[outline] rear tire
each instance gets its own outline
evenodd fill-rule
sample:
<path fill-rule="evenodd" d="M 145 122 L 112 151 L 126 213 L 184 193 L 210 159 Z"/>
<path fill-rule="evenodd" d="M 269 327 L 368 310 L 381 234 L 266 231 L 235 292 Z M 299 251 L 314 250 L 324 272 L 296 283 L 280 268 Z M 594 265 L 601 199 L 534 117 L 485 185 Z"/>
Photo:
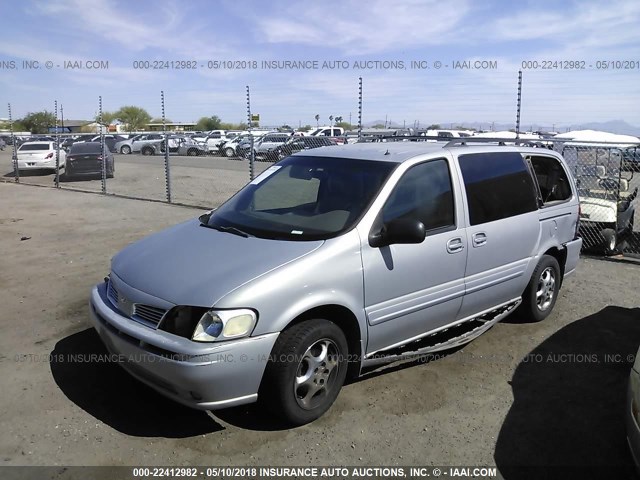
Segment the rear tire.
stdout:
<path fill-rule="evenodd" d="M 518 311 L 524 318 L 530 321 L 537 322 L 544 320 L 552 311 L 555 305 L 561 284 L 561 272 L 559 264 L 555 257 L 548 255 L 543 255 L 533 273 L 530 281 L 523 294 L 523 300 L 521 305 L 519 306 Z"/>
<path fill-rule="evenodd" d="M 148 156 L 153 155 L 154 152 L 152 148 L 148 147 L 143 147 L 141 151 L 142 155 Z"/>
<path fill-rule="evenodd" d="M 311 422 L 324 414 L 331 406 L 337 397 L 346 377 L 348 348 L 345 336 L 341 329 L 332 322 L 324 319 L 313 319 L 295 325 L 280 334 L 273 348 L 271 357 L 265 371 L 260 391 L 260 400 L 276 415 L 292 426 L 302 425 Z"/>
<path fill-rule="evenodd" d="M 230 148 L 226 148 L 224 152 L 225 152 L 226 157 L 231 157 L 235 156 L 235 152 L 234 149 L 229 147 Z"/>
<path fill-rule="evenodd" d="M 190 156 L 197 156 L 198 154 L 198 150 L 192 148 L 187 151 L 187 155 Z"/>
<path fill-rule="evenodd" d="M 131 147 L 127 145 L 125 145 L 121 147 L 120 153 L 126 155 L 131 153 Z"/>
<path fill-rule="evenodd" d="M 613 229 L 605 229 L 600 232 L 600 235 L 603 239 L 602 243 L 602 247 L 604 251 L 605 255 L 612 255 L 616 253 L 616 249 L 618 242 L 617 232 Z"/>

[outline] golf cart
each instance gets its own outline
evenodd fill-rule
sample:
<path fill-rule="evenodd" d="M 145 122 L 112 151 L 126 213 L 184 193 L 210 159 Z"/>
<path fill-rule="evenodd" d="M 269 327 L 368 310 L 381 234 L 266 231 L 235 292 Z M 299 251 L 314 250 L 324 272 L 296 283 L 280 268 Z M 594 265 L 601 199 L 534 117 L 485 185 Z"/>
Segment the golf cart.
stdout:
<path fill-rule="evenodd" d="M 634 203 L 638 193 L 637 186 L 631 193 L 629 188 L 634 172 L 622 172 L 619 168 L 607 168 L 604 164 L 579 165 L 576 174 L 581 211 L 580 220 L 580 234 L 583 239 L 583 248 L 603 251 L 606 255 L 617 254 L 618 246 L 633 233 L 635 208 Z"/>

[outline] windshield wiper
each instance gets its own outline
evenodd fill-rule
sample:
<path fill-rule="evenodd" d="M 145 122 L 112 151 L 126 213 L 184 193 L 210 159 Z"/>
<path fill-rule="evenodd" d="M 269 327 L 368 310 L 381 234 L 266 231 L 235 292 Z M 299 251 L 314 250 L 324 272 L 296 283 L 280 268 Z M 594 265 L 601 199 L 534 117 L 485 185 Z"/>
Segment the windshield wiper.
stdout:
<path fill-rule="evenodd" d="M 230 233 L 246 238 L 247 238 L 251 235 L 242 230 L 235 227 L 227 226 L 229 227 L 201 223 L 201 226 L 206 226 L 204 227 L 215 229 L 219 231 Z"/>

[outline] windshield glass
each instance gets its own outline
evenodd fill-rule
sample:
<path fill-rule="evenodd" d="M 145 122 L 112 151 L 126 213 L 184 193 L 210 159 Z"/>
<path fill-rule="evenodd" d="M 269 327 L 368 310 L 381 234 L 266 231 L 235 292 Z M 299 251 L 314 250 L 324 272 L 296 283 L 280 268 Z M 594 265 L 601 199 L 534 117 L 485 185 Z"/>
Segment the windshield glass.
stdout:
<path fill-rule="evenodd" d="M 295 156 L 287 158 L 265 171 L 212 214 L 207 223 L 210 227 L 222 229 L 231 227 L 256 237 L 292 240 L 314 240 L 331 238 L 351 228 L 364 213 L 396 164 L 388 162 L 357 160 L 340 158 Z"/>

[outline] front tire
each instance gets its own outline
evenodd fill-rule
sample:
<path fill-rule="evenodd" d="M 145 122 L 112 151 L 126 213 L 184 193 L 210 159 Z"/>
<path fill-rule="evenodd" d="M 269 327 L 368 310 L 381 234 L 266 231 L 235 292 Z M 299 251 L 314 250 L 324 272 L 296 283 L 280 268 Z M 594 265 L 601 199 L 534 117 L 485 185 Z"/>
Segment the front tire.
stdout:
<path fill-rule="evenodd" d="M 265 371 L 260 394 L 262 400 L 271 411 L 293 426 L 304 425 L 322 416 L 331 406 L 337 397 L 346 377 L 348 348 L 345 336 L 341 329 L 332 322 L 324 319 L 314 319 L 297 324 L 281 333 L 273 348 L 272 355 Z"/>
<path fill-rule="evenodd" d="M 125 145 L 121 147 L 120 153 L 126 155 L 131 153 L 131 147 L 127 145 Z"/>
<path fill-rule="evenodd" d="M 543 255 L 533 273 L 530 281 L 523 295 L 523 301 L 518 310 L 527 320 L 537 322 L 544 320 L 553 310 L 559 291 L 561 283 L 561 272 L 559 264 L 555 257 L 548 255 Z"/>
<path fill-rule="evenodd" d="M 235 156 L 235 152 L 234 149 L 229 147 L 224 150 L 226 157 L 231 157 Z"/>
<path fill-rule="evenodd" d="M 190 156 L 197 156 L 198 154 L 198 150 L 192 148 L 187 151 L 187 155 Z"/>

